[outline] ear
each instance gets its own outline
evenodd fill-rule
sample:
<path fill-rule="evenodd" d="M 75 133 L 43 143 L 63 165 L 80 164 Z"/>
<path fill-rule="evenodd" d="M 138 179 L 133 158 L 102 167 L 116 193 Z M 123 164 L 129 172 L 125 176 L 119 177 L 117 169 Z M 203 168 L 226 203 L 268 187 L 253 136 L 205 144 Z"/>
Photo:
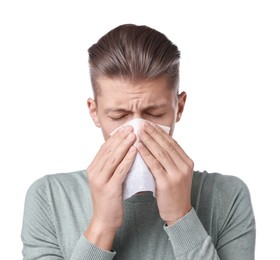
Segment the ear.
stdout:
<path fill-rule="evenodd" d="M 97 104 L 95 100 L 90 98 L 88 98 L 87 103 L 89 111 L 89 113 L 92 119 L 97 127 L 100 127 L 100 124 L 99 119 L 97 113 Z"/>
<path fill-rule="evenodd" d="M 186 101 L 187 96 L 186 92 L 182 92 L 182 93 L 178 95 L 178 105 L 176 118 L 176 122 L 179 122 L 181 118 L 182 114 L 184 110 L 184 108 Z"/>

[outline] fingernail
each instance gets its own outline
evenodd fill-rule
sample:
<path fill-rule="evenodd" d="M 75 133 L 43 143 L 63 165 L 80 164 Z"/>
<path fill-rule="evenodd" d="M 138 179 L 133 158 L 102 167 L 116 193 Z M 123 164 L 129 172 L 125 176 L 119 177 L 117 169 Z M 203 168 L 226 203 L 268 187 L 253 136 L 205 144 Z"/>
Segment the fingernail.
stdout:
<path fill-rule="evenodd" d="M 129 153 L 134 153 L 136 149 L 136 147 L 135 146 L 131 146 L 129 150 Z"/>
<path fill-rule="evenodd" d="M 144 127 L 147 128 L 152 128 L 153 126 L 153 124 L 149 122 L 145 122 Z"/>
<path fill-rule="evenodd" d="M 125 126 L 125 130 L 123 130 L 127 133 L 129 133 L 131 131 L 132 127 L 130 125 L 126 125 L 128 126 Z"/>
<path fill-rule="evenodd" d="M 134 134 L 132 133 L 130 133 L 127 137 L 127 139 L 133 139 L 134 138 Z"/>
<path fill-rule="evenodd" d="M 144 131 L 145 130 L 140 129 L 138 132 L 139 137 L 141 135 L 143 135 Z"/>
<path fill-rule="evenodd" d="M 125 126 L 121 126 L 123 127 L 120 127 L 118 131 L 121 133 L 122 132 L 124 132 L 125 128 Z"/>

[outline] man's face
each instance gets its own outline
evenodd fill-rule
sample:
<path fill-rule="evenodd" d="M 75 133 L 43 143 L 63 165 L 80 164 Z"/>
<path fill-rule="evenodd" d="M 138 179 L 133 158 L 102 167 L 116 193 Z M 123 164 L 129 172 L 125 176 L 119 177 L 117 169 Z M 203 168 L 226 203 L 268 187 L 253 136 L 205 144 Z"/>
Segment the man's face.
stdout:
<path fill-rule="evenodd" d="M 98 79 L 99 87 L 97 102 L 92 99 L 88 99 L 88 105 L 91 116 L 97 126 L 101 127 L 105 141 L 109 138 L 112 131 L 123 124 L 135 118 L 140 118 L 159 124 L 171 127 L 170 134 L 171 136 L 174 130 L 175 122 L 179 121 L 181 114 L 182 114 L 186 98 L 186 93 L 184 92 L 177 96 L 176 90 L 173 90 L 168 87 L 168 82 L 165 78 L 161 78 L 149 81 L 145 81 L 138 83 L 132 83 L 128 81 L 119 80 L 106 78 Z"/>

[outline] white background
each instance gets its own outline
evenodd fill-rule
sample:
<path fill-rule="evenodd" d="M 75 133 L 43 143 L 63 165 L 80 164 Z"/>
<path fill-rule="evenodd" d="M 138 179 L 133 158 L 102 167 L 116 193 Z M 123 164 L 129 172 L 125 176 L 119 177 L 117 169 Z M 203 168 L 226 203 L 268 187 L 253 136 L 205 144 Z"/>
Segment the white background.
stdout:
<path fill-rule="evenodd" d="M 237 176 L 244 180 L 250 189 L 257 225 L 256 259 L 274 259 L 279 249 L 279 195 L 279 137 L 280 37 L 280 15 L 279 1 L 240 1 L 110 1 L 19 1 L 1 1 L 0 8 L 0 154 L 1 192 L 0 197 L 1 213 L 0 229 L 1 259 L 21 259 L 21 246 L 20 235 L 25 193 L 32 182 L 46 174 L 72 171 L 86 168 L 102 142 L 101 130 L 95 128 L 88 114 L 86 99 L 92 95 L 88 72 L 87 49 L 109 30 L 123 23 L 146 24 L 164 33 L 181 49 L 181 90 L 187 91 L 188 99 L 183 118 L 176 128 L 174 136 L 194 161 L 196 170 L 204 170 Z"/>

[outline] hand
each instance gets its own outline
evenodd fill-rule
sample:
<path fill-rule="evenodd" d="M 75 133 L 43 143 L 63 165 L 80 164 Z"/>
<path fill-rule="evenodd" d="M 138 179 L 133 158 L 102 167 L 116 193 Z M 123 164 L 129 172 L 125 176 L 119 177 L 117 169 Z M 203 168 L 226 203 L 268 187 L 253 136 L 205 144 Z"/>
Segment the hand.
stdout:
<path fill-rule="evenodd" d="M 161 218 L 169 225 L 174 223 L 190 211 L 192 207 L 191 204 L 191 190 L 194 162 L 187 156 L 183 150 L 174 139 L 166 133 L 159 126 L 146 122 L 143 128 L 139 132 L 140 139 L 143 144 L 139 143 L 137 147 L 143 159 L 151 171 L 156 181 L 156 190 L 157 202 Z"/>
<path fill-rule="evenodd" d="M 136 147 L 132 146 L 136 138 L 136 137 L 131 126 L 126 126 L 119 130 L 105 142 L 88 168 L 87 173 L 94 210 L 93 216 L 89 227 L 85 233 L 85 235 L 91 242 L 104 249 L 110 250 L 116 230 L 121 226 L 123 219 L 123 209 L 122 184 L 134 160 L 137 151 Z"/>

